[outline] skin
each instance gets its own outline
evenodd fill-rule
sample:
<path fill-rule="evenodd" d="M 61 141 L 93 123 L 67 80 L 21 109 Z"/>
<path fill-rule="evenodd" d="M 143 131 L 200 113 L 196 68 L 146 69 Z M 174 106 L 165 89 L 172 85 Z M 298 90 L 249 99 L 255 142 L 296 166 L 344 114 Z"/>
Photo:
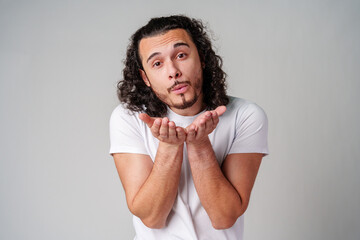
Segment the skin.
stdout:
<path fill-rule="evenodd" d="M 148 155 L 123 153 L 117 153 L 113 155 L 118 172 L 125 191 L 128 206 L 131 212 L 142 220 L 145 225 L 151 228 L 161 228 L 166 225 L 166 221 L 176 198 L 183 158 L 183 148 L 186 141 L 188 157 L 194 182 L 199 198 L 215 229 L 225 229 L 231 227 L 235 222 L 245 211 L 248 205 L 251 192 L 263 155 L 258 153 L 229 154 L 220 167 L 218 163 L 208 136 L 216 128 L 220 117 L 226 110 L 226 106 L 221 106 L 212 111 L 207 111 L 197 117 L 192 124 L 185 128 L 178 127 L 167 118 L 153 118 L 143 113 L 138 116 L 150 129 L 154 137 L 160 140 L 154 163 Z M 144 70 L 139 70 L 146 85 L 152 88 L 159 98 L 178 114 L 188 116 L 197 114 L 204 108 L 201 88 L 203 80 L 202 75 L 203 64 L 200 60 L 196 47 L 185 30 L 181 29 L 175 29 L 159 35 L 140 40 L 139 50 Z"/>
<path fill-rule="evenodd" d="M 194 115 L 201 111 L 204 107 L 202 102 L 203 97 L 201 89 L 203 80 L 202 67 L 205 66 L 201 62 L 197 49 L 190 37 L 184 29 L 175 29 L 161 35 L 142 39 L 139 45 L 140 54 L 144 70 L 140 70 L 141 75 L 146 85 L 152 88 L 159 98 L 169 106 L 171 110 L 181 115 Z M 174 89 L 181 86 L 186 87 L 186 91 L 178 94 Z M 191 105 L 187 103 L 192 103 Z"/>

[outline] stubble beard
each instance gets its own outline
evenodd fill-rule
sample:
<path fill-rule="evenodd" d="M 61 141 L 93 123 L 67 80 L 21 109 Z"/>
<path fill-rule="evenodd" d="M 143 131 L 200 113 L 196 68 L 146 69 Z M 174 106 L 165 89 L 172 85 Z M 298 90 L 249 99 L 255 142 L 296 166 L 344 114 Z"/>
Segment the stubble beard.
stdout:
<path fill-rule="evenodd" d="M 186 100 L 184 94 L 180 94 L 180 95 L 182 99 L 182 104 L 174 104 L 171 106 L 168 107 L 172 107 L 177 109 L 181 109 L 182 110 L 190 107 L 194 105 L 197 101 L 199 97 L 199 96 L 195 91 L 193 98 L 190 100 Z"/>
<path fill-rule="evenodd" d="M 201 84 L 199 83 L 194 86 L 194 94 L 192 98 L 190 99 L 186 99 L 184 94 L 180 94 L 181 100 L 182 98 L 182 103 L 177 103 L 179 104 L 169 102 L 166 100 L 167 96 L 166 94 L 162 94 L 158 92 L 157 92 L 152 88 L 153 91 L 160 100 L 168 106 L 168 107 L 178 109 L 182 109 L 180 110 L 186 109 L 192 106 L 198 101 L 200 93 L 199 95 L 197 92 L 197 90 L 201 88 Z M 178 83 L 177 81 L 171 88 L 169 88 L 168 92 L 170 93 L 172 88 L 180 83 L 186 83 L 190 86 L 191 86 L 191 83 L 188 81 L 184 81 L 186 82 L 182 82 Z"/>

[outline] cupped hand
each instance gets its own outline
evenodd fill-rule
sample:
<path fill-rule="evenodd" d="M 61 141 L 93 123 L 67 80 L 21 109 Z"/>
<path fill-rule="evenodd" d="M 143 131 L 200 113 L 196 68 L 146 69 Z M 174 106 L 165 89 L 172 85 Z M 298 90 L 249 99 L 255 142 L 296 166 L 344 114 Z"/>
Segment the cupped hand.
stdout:
<path fill-rule="evenodd" d="M 142 120 L 150 129 L 154 137 L 158 139 L 159 141 L 174 145 L 179 145 L 183 144 L 186 138 L 186 134 L 184 129 L 181 127 L 177 127 L 173 121 L 168 121 L 170 120 L 166 117 L 162 118 L 154 118 L 144 113 L 140 113 L 139 116 L 140 120 Z"/>
<path fill-rule="evenodd" d="M 226 110 L 226 106 L 220 106 L 215 109 L 216 110 L 208 111 L 207 111 L 198 116 L 185 130 L 187 134 L 186 141 L 188 143 L 202 143 L 200 142 L 206 140 L 208 135 L 215 129 L 219 121 L 219 117 L 224 114 Z"/>

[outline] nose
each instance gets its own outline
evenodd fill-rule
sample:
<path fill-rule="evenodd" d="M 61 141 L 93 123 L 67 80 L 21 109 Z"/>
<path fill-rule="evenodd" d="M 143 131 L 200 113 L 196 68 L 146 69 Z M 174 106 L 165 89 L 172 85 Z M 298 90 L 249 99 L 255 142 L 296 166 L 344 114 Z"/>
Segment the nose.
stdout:
<path fill-rule="evenodd" d="M 181 75 L 181 72 L 177 66 L 172 61 L 168 64 L 168 68 L 169 80 L 174 80 L 178 79 Z"/>

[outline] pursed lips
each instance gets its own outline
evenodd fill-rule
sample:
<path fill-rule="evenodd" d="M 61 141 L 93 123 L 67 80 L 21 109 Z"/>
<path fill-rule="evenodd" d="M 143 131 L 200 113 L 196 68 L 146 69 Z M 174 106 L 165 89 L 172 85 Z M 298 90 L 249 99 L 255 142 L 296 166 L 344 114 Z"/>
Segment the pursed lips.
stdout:
<path fill-rule="evenodd" d="M 190 85 L 190 82 L 189 81 L 186 81 L 182 82 L 177 82 L 172 86 L 169 88 L 168 89 L 169 94 L 172 91 L 176 91 L 180 89 L 189 85 Z"/>

